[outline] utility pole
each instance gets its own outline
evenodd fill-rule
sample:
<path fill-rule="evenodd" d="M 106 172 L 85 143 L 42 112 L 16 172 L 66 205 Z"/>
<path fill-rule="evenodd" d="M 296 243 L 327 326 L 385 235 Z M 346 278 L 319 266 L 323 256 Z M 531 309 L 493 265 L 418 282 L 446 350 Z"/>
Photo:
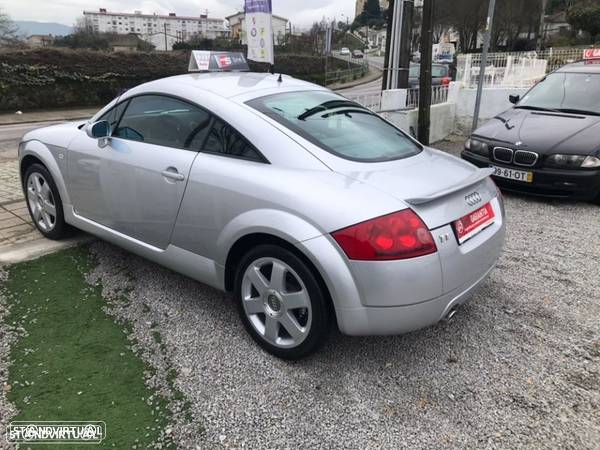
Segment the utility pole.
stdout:
<path fill-rule="evenodd" d="M 167 36 L 167 24 L 165 21 L 164 26 L 164 33 L 165 47 L 165 51 L 168 51 Z"/>
<path fill-rule="evenodd" d="M 384 69 L 382 90 L 404 88 L 408 88 L 408 83 L 410 63 L 410 57 L 414 4 L 414 0 L 390 0 L 389 5 L 389 14 L 387 27 L 386 46 L 386 52 L 384 62 Z"/>
<path fill-rule="evenodd" d="M 424 0 L 423 9 L 423 20 L 421 36 L 421 57 L 419 93 L 418 135 L 418 140 L 424 145 L 429 145 L 430 141 L 430 117 L 432 90 L 432 65 L 434 10 L 434 6 L 435 0 Z"/>
<path fill-rule="evenodd" d="M 483 86 L 485 79 L 485 72 L 492 33 L 495 8 L 496 0 L 489 0 L 489 7 L 483 46 L 477 91 L 473 121 L 472 131 L 474 132 L 478 127 L 480 110 L 483 90 Z"/>
<path fill-rule="evenodd" d="M 392 45 L 393 39 L 392 35 L 393 35 L 395 31 L 395 26 L 394 28 L 396 18 L 395 15 L 395 0 L 389 0 L 388 17 L 387 29 L 386 36 L 386 43 L 384 59 L 384 64 L 382 82 L 382 91 L 389 89 L 389 84 L 388 79 L 390 79 L 390 69 L 392 65 L 392 60 L 393 50 Z"/>
<path fill-rule="evenodd" d="M 542 0 L 542 7 L 540 19 L 540 24 L 537 37 L 537 41 L 536 48 L 537 52 L 540 52 L 542 50 L 542 46 L 544 41 L 545 29 L 545 17 L 547 6 L 547 0 Z"/>

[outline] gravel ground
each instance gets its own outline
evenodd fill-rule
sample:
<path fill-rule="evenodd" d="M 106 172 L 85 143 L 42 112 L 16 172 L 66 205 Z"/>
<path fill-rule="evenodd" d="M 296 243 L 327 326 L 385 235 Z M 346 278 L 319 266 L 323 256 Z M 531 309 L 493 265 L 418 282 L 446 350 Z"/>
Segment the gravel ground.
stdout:
<path fill-rule="evenodd" d="M 169 397 L 174 390 L 165 385 L 170 368 L 178 370 L 173 385 L 190 402 L 192 417 L 185 419 L 181 400 L 174 400 L 175 422 L 169 433 L 181 448 L 441 448 L 600 448 L 600 339 L 597 322 L 600 315 L 600 280 L 598 276 L 600 207 L 506 196 L 508 234 L 505 251 L 494 273 L 453 322 L 399 337 L 351 338 L 335 333 L 319 354 L 297 363 L 282 362 L 262 352 L 245 333 L 232 301 L 223 294 L 104 243 L 91 244 L 100 265 L 90 275 L 90 282 L 102 282 L 106 294 L 127 292 L 130 301 L 111 307 L 111 313 L 133 322 L 133 335 L 144 357 L 158 370 L 148 382 Z M 456 154 L 463 140 L 436 145 Z"/>
<path fill-rule="evenodd" d="M 505 252 L 492 276 L 453 322 L 399 337 L 351 338 L 335 333 L 322 351 L 310 359 L 294 363 L 279 361 L 262 352 L 246 335 L 232 302 L 221 293 L 101 242 L 92 247 L 100 263 L 94 276 L 111 289 L 129 288 L 131 309 L 122 311 L 133 323 L 137 340 L 154 346 L 148 338 L 153 329 L 160 332 L 166 356 L 153 364 L 167 364 L 179 371 L 174 384 L 191 403 L 192 423 L 176 439 L 182 448 L 244 447 L 249 448 L 517 448 L 600 448 L 600 339 L 598 329 L 600 310 L 600 279 L 598 275 L 600 206 L 538 200 L 506 195 L 508 234 Z M 437 146 L 456 154 L 463 142 L 443 142 Z M 130 272 L 128 277 L 113 276 L 123 270 Z"/>
<path fill-rule="evenodd" d="M 7 300 L 0 286 L 0 449 L 6 449 L 11 448 L 5 439 L 7 426 L 11 418 L 15 416 L 17 412 L 14 406 L 7 399 L 5 395 L 11 388 L 8 382 L 8 372 L 10 347 L 17 340 L 19 336 L 23 334 L 23 329 L 19 330 L 14 327 L 4 323 L 4 319 L 9 313 Z M 7 279 L 8 274 L 4 268 L 0 265 L 0 284 Z"/>

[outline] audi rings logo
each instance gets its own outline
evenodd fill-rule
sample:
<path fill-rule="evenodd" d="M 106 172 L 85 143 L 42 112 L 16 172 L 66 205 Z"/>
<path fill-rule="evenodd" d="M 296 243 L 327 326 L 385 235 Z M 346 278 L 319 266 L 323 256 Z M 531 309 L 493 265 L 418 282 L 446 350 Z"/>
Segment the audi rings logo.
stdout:
<path fill-rule="evenodd" d="M 470 206 L 474 206 L 482 202 L 482 200 L 481 196 L 477 191 L 465 196 L 465 202 Z"/>

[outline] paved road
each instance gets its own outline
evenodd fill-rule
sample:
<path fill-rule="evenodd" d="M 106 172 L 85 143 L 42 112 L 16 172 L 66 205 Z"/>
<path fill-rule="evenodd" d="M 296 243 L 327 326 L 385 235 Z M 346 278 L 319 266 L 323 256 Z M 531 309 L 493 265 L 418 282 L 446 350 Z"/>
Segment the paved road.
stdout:
<path fill-rule="evenodd" d="M 337 92 L 341 93 L 343 95 L 367 95 L 379 93 L 381 91 L 382 83 L 382 79 L 380 78 L 368 83 L 351 88 L 338 90 Z"/>
<path fill-rule="evenodd" d="M 343 95 L 359 96 L 375 94 L 381 92 L 382 80 L 380 77 L 379 79 L 357 86 L 351 88 L 336 90 Z M 369 65 L 383 71 L 384 63 L 384 58 L 382 57 L 367 55 L 367 61 Z M 352 60 L 348 57 L 343 57 L 336 53 L 335 57 L 345 60 Z"/>
<path fill-rule="evenodd" d="M 60 122 L 54 121 L 49 121 L 47 122 L 22 124 L 6 125 L 0 125 L 0 161 L 4 161 L 18 158 L 17 157 L 18 143 L 23 135 L 28 131 Z"/>

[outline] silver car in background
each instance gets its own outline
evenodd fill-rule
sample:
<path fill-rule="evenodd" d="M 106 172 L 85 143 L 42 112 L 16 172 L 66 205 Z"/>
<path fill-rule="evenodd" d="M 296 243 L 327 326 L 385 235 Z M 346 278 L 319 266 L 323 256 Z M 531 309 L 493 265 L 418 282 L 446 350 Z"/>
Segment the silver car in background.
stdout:
<path fill-rule="evenodd" d="M 347 335 L 383 335 L 404 333 L 428 326 L 454 314 L 492 270 L 502 249 L 505 229 L 502 199 L 487 169 L 480 169 L 439 151 L 423 146 L 376 114 L 324 88 L 285 76 L 253 73 L 208 73 L 181 75 L 144 84 L 115 99 L 88 122 L 68 123 L 35 130 L 25 135 L 19 147 L 22 180 L 31 215 L 40 232 L 52 240 L 64 237 L 73 226 L 213 287 L 233 293 L 245 328 L 264 349 L 281 358 L 297 359 L 312 353 L 323 343 L 333 322 Z"/>

